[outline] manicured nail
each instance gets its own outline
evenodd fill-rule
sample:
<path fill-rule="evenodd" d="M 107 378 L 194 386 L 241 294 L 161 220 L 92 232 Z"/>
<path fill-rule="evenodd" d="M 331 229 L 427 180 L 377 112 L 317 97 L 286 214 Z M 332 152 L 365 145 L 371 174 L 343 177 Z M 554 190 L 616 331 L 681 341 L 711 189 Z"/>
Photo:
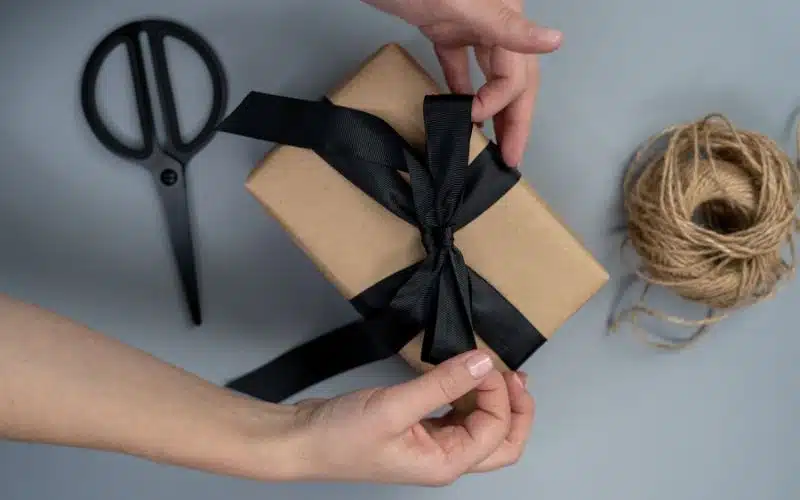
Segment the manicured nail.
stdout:
<path fill-rule="evenodd" d="M 466 365 L 468 370 L 472 377 L 478 379 L 483 377 L 491 371 L 493 367 L 493 363 L 491 357 L 485 354 L 477 354 L 467 358 Z"/>
<path fill-rule="evenodd" d="M 549 44 L 556 45 L 560 43 L 563 35 L 560 31 L 554 29 L 541 27 L 537 27 L 532 30 L 532 35 Z"/>

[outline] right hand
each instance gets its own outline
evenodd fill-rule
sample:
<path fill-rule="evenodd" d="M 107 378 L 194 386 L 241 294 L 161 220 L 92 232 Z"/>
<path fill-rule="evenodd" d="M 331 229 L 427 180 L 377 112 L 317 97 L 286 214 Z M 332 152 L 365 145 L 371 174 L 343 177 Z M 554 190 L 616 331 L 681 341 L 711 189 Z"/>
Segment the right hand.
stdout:
<path fill-rule="evenodd" d="M 309 400 L 297 404 L 292 433 L 297 437 L 298 454 L 303 457 L 299 479 L 370 482 L 437 486 L 449 484 L 465 473 L 490 471 L 515 463 L 523 452 L 534 417 L 534 401 L 525 389 L 526 375 L 512 372 L 502 374 L 492 367 L 491 358 L 481 351 L 473 351 L 453 358 L 411 381 L 386 388 L 365 390 L 328 400 Z M 476 394 L 476 409 L 467 415 L 453 411 L 443 417 L 429 418 L 431 413 L 474 390 Z"/>
<path fill-rule="evenodd" d="M 539 82 L 539 68 L 537 54 L 555 51 L 560 45 L 562 36 L 559 31 L 539 26 L 526 18 L 523 13 L 523 0 L 362 0 L 378 9 L 398 17 L 415 26 L 432 41 L 450 91 L 461 94 L 476 94 L 473 109 L 473 121 L 478 123 L 493 118 L 495 132 L 505 163 L 516 167 L 522 160 L 531 126 Z M 473 48 L 480 67 L 487 81 L 477 92 L 473 91 L 469 69 L 468 48 Z"/>

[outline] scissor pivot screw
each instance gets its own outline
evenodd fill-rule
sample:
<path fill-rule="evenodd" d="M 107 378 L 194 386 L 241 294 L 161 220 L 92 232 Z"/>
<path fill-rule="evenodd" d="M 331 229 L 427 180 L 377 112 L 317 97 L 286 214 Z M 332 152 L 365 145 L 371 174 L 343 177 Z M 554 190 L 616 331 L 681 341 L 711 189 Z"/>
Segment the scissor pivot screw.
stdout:
<path fill-rule="evenodd" d="M 175 170 L 171 169 L 166 169 L 161 172 L 160 179 L 163 184 L 167 186 L 171 186 L 175 184 L 178 180 L 178 174 Z"/>

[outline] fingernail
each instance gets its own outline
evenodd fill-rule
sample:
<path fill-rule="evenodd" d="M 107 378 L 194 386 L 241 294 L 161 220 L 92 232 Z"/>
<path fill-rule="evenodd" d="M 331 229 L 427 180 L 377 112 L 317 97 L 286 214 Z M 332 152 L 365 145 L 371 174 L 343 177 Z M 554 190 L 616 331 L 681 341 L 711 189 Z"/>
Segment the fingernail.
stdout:
<path fill-rule="evenodd" d="M 519 381 L 523 388 L 527 388 L 528 378 L 527 374 L 523 372 L 518 372 L 516 373 L 517 377 L 518 381 Z"/>
<path fill-rule="evenodd" d="M 477 354 L 467 358 L 466 365 L 468 370 L 472 377 L 478 379 L 483 377 L 491 371 L 493 367 L 493 363 L 490 356 L 483 354 Z"/>
<path fill-rule="evenodd" d="M 537 27 L 532 30 L 532 35 L 547 43 L 555 45 L 560 43 L 562 38 L 562 33 L 559 31 L 554 29 L 541 27 Z"/>

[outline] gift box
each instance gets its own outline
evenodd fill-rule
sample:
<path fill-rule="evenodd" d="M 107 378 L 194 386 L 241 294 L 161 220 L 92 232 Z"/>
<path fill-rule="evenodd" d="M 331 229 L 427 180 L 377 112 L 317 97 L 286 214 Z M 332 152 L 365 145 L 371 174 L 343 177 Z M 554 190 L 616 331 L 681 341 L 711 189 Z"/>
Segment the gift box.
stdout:
<path fill-rule="evenodd" d="M 502 370 L 519 368 L 573 314 L 608 281 L 608 274 L 516 170 L 503 164 L 498 147 L 470 122 L 472 97 L 446 94 L 402 47 L 390 43 L 376 52 L 348 79 L 318 102 L 252 91 L 220 126 L 220 131 L 277 143 L 245 182 L 248 189 L 364 318 L 311 340 L 228 384 L 231 388 L 265 400 L 278 402 L 320 381 L 355 367 L 398 354 L 420 372 L 475 346 L 490 349 Z"/>

